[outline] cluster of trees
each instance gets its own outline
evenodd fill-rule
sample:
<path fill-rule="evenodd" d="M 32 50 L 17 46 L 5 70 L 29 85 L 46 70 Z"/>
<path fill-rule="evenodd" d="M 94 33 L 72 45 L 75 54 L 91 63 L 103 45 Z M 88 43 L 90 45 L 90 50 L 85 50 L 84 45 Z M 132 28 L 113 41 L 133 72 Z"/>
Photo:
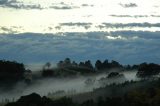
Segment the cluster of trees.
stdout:
<path fill-rule="evenodd" d="M 59 76 L 70 76 L 79 74 L 92 73 L 94 72 L 94 66 L 93 68 L 92 64 L 90 60 L 84 62 L 76 63 L 75 61 L 71 61 L 71 59 L 69 58 L 64 59 L 63 61 L 59 61 L 57 64 L 57 68 L 50 68 L 51 64 L 50 66 L 50 63 L 46 63 L 42 71 L 42 76 L 45 77 L 51 77 L 56 76 L 54 77 Z"/>
<path fill-rule="evenodd" d="M 66 76 L 71 75 L 76 75 L 77 73 L 84 74 L 88 73 L 105 72 L 110 70 L 111 69 L 116 68 L 122 71 L 123 70 L 129 71 L 132 70 L 138 70 L 136 76 L 140 78 L 153 77 L 151 76 L 158 75 L 160 72 L 160 66 L 159 64 L 149 63 L 143 63 L 136 65 L 125 65 L 127 66 L 122 65 L 118 62 L 113 60 L 110 62 L 107 60 L 103 61 L 103 62 L 99 60 L 96 61 L 95 65 L 92 65 L 91 61 L 90 60 L 84 61 L 86 62 L 82 62 L 76 63 L 75 61 L 71 61 L 71 59 L 69 58 L 67 58 L 63 61 L 59 61 L 57 64 L 58 68 L 56 69 L 57 68 L 52 69 L 50 68 L 51 64 L 50 63 L 46 63 L 45 68 L 43 68 L 42 75 L 43 77 L 47 77 L 58 76 L 65 72 L 65 74 Z M 115 74 L 117 73 L 112 73 Z"/>
<path fill-rule="evenodd" d="M 152 63 L 148 64 L 147 63 L 143 63 L 139 65 L 138 69 L 137 76 L 141 78 L 152 77 L 150 76 L 158 75 L 160 72 L 160 65 Z"/>
<path fill-rule="evenodd" d="M 92 64 L 90 60 L 89 60 L 82 62 L 76 63 L 75 61 L 71 61 L 71 59 L 69 58 L 67 58 L 63 61 L 59 61 L 57 65 L 59 67 L 57 68 L 51 68 L 51 63 L 49 63 L 49 62 L 45 64 L 42 70 L 42 77 L 46 77 L 61 76 L 67 76 L 83 74 L 100 72 L 105 71 L 107 71 L 113 68 L 119 68 L 117 69 L 127 70 L 136 69 L 138 70 L 137 75 L 137 77 L 142 78 L 151 77 L 159 74 L 160 72 L 160 66 L 159 64 L 149 63 L 151 64 L 145 63 L 143 63 L 138 65 L 134 65 L 130 66 L 131 65 L 124 66 L 119 63 L 118 62 L 113 60 L 110 62 L 107 60 L 103 61 L 97 60 L 94 66 Z M 23 64 L 13 61 L 14 62 L 10 61 L 0 60 L 0 83 L 7 84 L 14 83 L 21 80 L 25 80 L 28 83 L 30 83 L 32 79 L 32 71 L 30 70 L 26 70 Z M 115 74 L 117 73 L 113 73 L 111 74 Z"/>
<path fill-rule="evenodd" d="M 152 63 L 149 64 L 145 63 L 140 64 L 136 65 L 128 65 L 124 66 L 122 65 L 118 62 L 113 60 L 109 62 L 108 60 L 103 61 L 97 60 L 95 64 L 96 65 L 92 65 L 91 61 L 90 60 L 84 61 L 86 62 L 82 62 L 76 63 L 75 61 L 71 61 L 71 59 L 69 58 L 67 58 L 63 61 L 59 61 L 57 65 L 59 70 L 65 70 L 67 73 L 67 70 L 70 70 L 81 73 L 93 73 L 98 72 L 107 71 L 114 68 L 117 68 L 121 70 L 138 70 L 137 75 L 137 76 L 141 78 L 150 76 L 157 75 L 160 71 L 160 65 Z M 48 69 L 44 71 L 43 75 L 45 76 L 49 76 L 54 74 L 53 71 L 55 70 Z"/>
<path fill-rule="evenodd" d="M 139 66 L 140 65 L 125 65 L 127 66 L 122 66 L 127 70 L 137 70 Z"/>
<path fill-rule="evenodd" d="M 97 60 L 94 66 L 90 60 L 89 60 L 82 62 L 76 63 L 76 62 L 71 60 L 70 58 L 65 58 L 67 59 L 62 60 L 57 63 L 57 68 L 51 69 L 52 68 L 48 68 L 50 67 L 50 63 L 46 63 L 45 67 L 49 67 L 47 68 L 43 68 L 42 75 L 42 76 L 47 77 L 55 76 L 57 75 L 61 75 L 56 73 L 58 72 L 58 71 L 63 73 L 64 71 L 67 72 L 68 72 L 74 75 L 78 73 L 82 74 L 89 73 L 93 73 L 98 72 L 107 71 L 113 68 L 124 69 L 133 69 L 137 68 L 136 65 L 132 66 L 128 65 L 127 67 L 122 65 L 118 62 L 113 60 L 110 62 L 107 60 L 103 61 L 103 62 L 99 60 Z"/>
<path fill-rule="evenodd" d="M 95 64 L 91 64 L 93 63 L 89 60 L 82 62 L 76 63 L 75 61 L 71 61 L 71 60 L 70 58 L 66 58 L 66 59 L 63 60 L 65 61 L 59 61 L 57 64 L 58 68 L 62 68 L 75 67 L 79 68 L 80 67 L 86 68 L 96 71 L 94 70 L 100 71 L 104 70 L 105 71 L 113 68 L 117 68 L 127 70 L 133 70 L 138 69 L 141 64 L 139 65 L 127 65 L 125 66 L 114 60 L 110 61 L 107 60 L 107 59 L 103 61 L 99 60 L 96 61 Z"/>
<path fill-rule="evenodd" d="M 69 58 L 67 58 L 63 61 L 59 61 L 57 65 L 59 68 L 69 67 L 73 66 L 71 67 L 82 67 L 91 69 L 95 70 L 93 69 L 100 70 L 108 69 L 115 68 L 123 68 L 123 66 L 118 62 L 113 60 L 110 62 L 107 60 L 106 60 L 102 62 L 101 60 L 97 60 L 94 66 L 92 64 L 90 60 L 89 60 L 82 62 L 76 63 L 75 61 L 71 61 L 71 59 Z M 131 68 L 133 67 L 131 66 L 127 65 Z"/>
<path fill-rule="evenodd" d="M 24 74 L 26 70 L 25 69 L 24 65 L 21 63 L 14 62 L 2 60 L 0 60 L 0 84 L 6 85 L 8 84 L 12 84 L 23 79 L 24 79 Z"/>
<path fill-rule="evenodd" d="M 58 61 L 60 62 L 56 65 L 60 68 L 73 67 L 81 67 L 86 68 L 93 69 L 93 68 L 92 64 L 90 60 L 88 60 L 84 62 L 80 62 L 79 64 L 74 61 L 70 61 L 72 60 L 69 58 L 67 58 L 63 61 Z"/>
<path fill-rule="evenodd" d="M 99 60 L 97 60 L 95 64 L 95 67 L 97 70 L 101 70 L 115 68 L 122 68 L 123 66 L 119 63 L 118 62 L 113 60 L 110 62 L 107 60 L 106 60 L 103 62 L 102 62 Z"/>

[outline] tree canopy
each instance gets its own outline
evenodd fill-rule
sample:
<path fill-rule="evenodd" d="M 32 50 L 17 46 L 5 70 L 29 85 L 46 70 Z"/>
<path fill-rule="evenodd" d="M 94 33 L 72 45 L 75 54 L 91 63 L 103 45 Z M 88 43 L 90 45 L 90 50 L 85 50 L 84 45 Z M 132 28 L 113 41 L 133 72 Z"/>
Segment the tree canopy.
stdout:
<path fill-rule="evenodd" d="M 137 74 L 138 77 L 142 77 L 142 78 L 154 76 L 154 75 L 158 75 L 160 72 L 160 65 L 152 63 L 148 64 L 146 63 L 142 63 L 141 65 L 140 63 Z"/>
<path fill-rule="evenodd" d="M 23 64 L 22 63 L 18 63 L 14 61 L 12 62 L 10 61 L 0 60 L 0 82 L 5 84 L 12 83 L 16 82 L 23 79 L 24 77 L 25 68 Z"/>

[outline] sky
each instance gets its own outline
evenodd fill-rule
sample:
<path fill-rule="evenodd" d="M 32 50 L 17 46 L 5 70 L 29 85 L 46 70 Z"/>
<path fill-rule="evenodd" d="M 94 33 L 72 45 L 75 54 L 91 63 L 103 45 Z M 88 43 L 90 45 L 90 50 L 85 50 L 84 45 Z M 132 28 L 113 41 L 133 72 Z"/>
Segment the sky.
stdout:
<path fill-rule="evenodd" d="M 77 0 L 9 0 L 0 0 L 0 59 L 10 60 L 14 60 L 25 64 L 34 66 L 48 62 L 56 63 L 57 61 L 62 60 L 67 57 L 77 61 L 92 60 L 93 62 L 98 59 L 103 60 L 107 59 L 119 61 L 123 64 L 136 64 L 144 62 L 152 62 L 160 64 L 160 0 Z"/>

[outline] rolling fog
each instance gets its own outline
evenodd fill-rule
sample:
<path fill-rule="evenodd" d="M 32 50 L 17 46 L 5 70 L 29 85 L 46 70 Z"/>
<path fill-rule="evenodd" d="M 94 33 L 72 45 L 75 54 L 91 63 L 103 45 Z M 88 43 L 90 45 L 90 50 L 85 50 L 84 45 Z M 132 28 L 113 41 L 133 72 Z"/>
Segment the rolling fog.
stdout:
<path fill-rule="evenodd" d="M 100 73 L 102 74 L 87 76 L 81 76 L 74 78 L 49 78 L 33 81 L 32 84 L 28 85 L 27 85 L 23 82 L 19 82 L 13 89 L 8 92 L 3 92 L 1 89 L 0 94 L 0 100 L 1 102 L 5 102 L 5 99 L 10 99 L 8 100 L 13 101 L 15 100 L 21 96 L 23 95 L 27 95 L 31 93 L 35 92 L 41 95 L 42 96 L 48 96 L 49 93 L 50 95 L 51 96 L 56 97 L 68 95 L 73 95 L 79 93 L 87 92 L 91 91 L 95 88 L 103 87 L 104 86 L 108 84 L 113 83 L 113 79 L 107 80 L 105 80 L 105 85 L 100 84 L 99 80 L 102 78 L 106 78 L 108 74 L 106 73 Z M 117 79 L 115 77 L 114 82 L 119 83 L 121 83 L 127 80 L 136 80 L 136 71 L 132 71 L 128 72 L 128 71 L 126 72 L 119 72 L 123 74 L 124 74 L 125 80 L 123 78 L 122 82 L 120 79 L 115 80 Z M 86 83 L 87 78 L 88 79 L 91 79 L 91 83 L 90 84 Z M 57 93 L 58 92 L 60 93 Z"/>

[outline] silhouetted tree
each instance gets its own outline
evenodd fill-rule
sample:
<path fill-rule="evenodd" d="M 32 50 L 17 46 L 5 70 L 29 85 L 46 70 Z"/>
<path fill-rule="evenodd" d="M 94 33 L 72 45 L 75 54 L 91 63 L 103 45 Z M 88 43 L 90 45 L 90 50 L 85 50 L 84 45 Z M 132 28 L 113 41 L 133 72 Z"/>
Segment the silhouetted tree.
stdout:
<path fill-rule="evenodd" d="M 102 68 L 106 69 L 104 68 L 110 68 L 110 66 L 108 60 L 106 60 L 108 59 L 104 60 Z"/>
<path fill-rule="evenodd" d="M 121 68 L 122 66 L 116 61 L 112 60 L 111 65 L 112 68 Z"/>
<path fill-rule="evenodd" d="M 49 69 L 51 65 L 51 64 L 52 63 L 48 62 L 44 65 L 43 69 L 46 70 L 44 69 Z"/>
<path fill-rule="evenodd" d="M 96 69 L 99 70 L 100 70 L 102 66 L 102 62 L 99 60 L 97 60 L 95 64 Z"/>
<path fill-rule="evenodd" d="M 74 61 L 72 63 L 72 66 L 76 66 L 75 67 L 79 65 Z"/>
<path fill-rule="evenodd" d="M 25 69 L 23 64 L 22 63 L 18 63 L 14 61 L 14 62 L 2 60 L 0 60 L 0 83 L 8 84 L 16 82 L 20 80 L 24 79 L 24 75 Z"/>
<path fill-rule="evenodd" d="M 86 61 L 84 65 L 85 65 L 85 67 L 92 69 L 93 69 L 93 67 L 90 60 L 89 60 L 87 61 Z"/>
<path fill-rule="evenodd" d="M 54 70 L 52 69 L 50 69 L 51 64 L 52 63 L 48 62 L 44 65 L 42 72 L 42 76 L 45 77 L 52 77 L 54 74 Z"/>
<path fill-rule="evenodd" d="M 70 58 L 66 58 L 64 61 L 65 65 L 71 65 L 71 61 Z"/>
<path fill-rule="evenodd" d="M 152 63 L 148 64 L 147 63 L 144 63 L 140 64 L 140 65 L 138 69 L 137 76 L 140 77 L 144 78 L 145 77 L 152 77 L 150 76 L 156 75 L 160 73 L 160 65 Z"/>
<path fill-rule="evenodd" d="M 63 66 L 63 61 L 59 61 L 57 64 L 58 68 L 62 68 Z"/>
<path fill-rule="evenodd" d="M 103 63 L 99 60 L 97 60 L 95 64 L 96 68 L 96 69 L 101 70 L 107 70 L 105 69 L 109 70 L 107 69 L 118 68 L 122 68 L 123 66 L 119 64 L 119 63 L 113 60 L 112 59 L 111 63 L 106 59 Z"/>
<path fill-rule="evenodd" d="M 85 63 L 84 62 L 80 62 L 79 65 L 79 67 L 85 67 Z"/>

